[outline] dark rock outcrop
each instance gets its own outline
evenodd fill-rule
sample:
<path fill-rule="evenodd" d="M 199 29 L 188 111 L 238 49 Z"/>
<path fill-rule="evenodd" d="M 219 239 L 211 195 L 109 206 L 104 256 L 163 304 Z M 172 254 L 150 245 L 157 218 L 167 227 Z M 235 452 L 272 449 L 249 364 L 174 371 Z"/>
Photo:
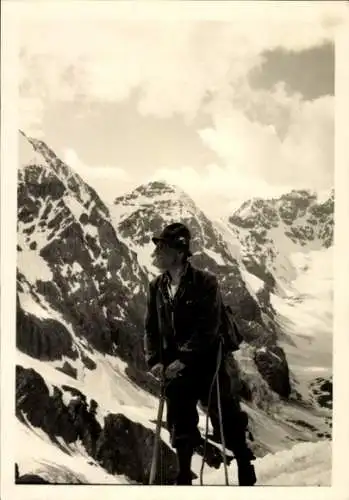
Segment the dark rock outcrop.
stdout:
<path fill-rule="evenodd" d="M 26 418 L 33 426 L 42 428 L 48 435 L 51 439 L 55 441 L 57 436 L 61 436 L 67 443 L 74 442 L 78 436 L 78 432 L 67 409 L 62 400 L 62 391 L 56 387 L 53 388 L 53 395 L 50 396 L 49 390 L 43 378 L 34 369 L 25 369 L 17 365 L 16 368 L 16 415 L 22 422 Z"/>
<path fill-rule="evenodd" d="M 124 474 L 132 480 L 142 484 L 149 484 L 149 479 L 154 441 L 154 432 L 140 424 L 130 420 L 122 414 L 109 414 L 105 419 L 104 427 L 97 444 L 97 460 L 110 474 Z M 161 440 L 160 452 L 161 458 L 159 470 L 156 479 L 156 484 L 174 484 L 177 473 L 177 461 L 175 453 Z"/>
<path fill-rule="evenodd" d="M 85 397 L 82 393 L 74 394 L 77 398 L 71 400 L 68 406 L 63 403 L 62 390 L 53 385 L 53 393 L 51 396 L 43 378 L 33 369 L 25 369 L 20 366 L 16 366 L 16 416 L 23 422 L 25 422 L 24 416 L 34 427 L 40 427 L 53 441 L 57 443 L 57 437 L 62 437 L 66 443 L 71 443 L 80 438 L 87 451 L 91 456 L 95 457 L 95 446 L 101 430 L 101 426 L 96 419 L 95 413 L 96 409 L 92 402 L 91 407 L 89 409 Z"/>
<path fill-rule="evenodd" d="M 44 361 L 50 361 L 59 359 L 64 355 L 76 360 L 78 355 L 73 346 L 71 335 L 61 322 L 48 318 L 41 319 L 32 314 L 22 310 L 19 300 L 17 298 L 16 339 L 18 348 L 25 353 L 31 356 Z"/>
<path fill-rule="evenodd" d="M 28 420 L 30 424 L 41 429 L 58 445 L 57 437 L 61 436 L 67 444 L 72 443 L 80 439 L 88 454 L 96 460 L 111 474 L 123 474 L 133 481 L 143 484 L 148 484 L 154 443 L 154 432 L 140 424 L 132 421 L 122 414 L 109 414 L 105 419 L 103 428 L 96 419 L 97 401 L 91 400 L 88 406 L 85 395 L 80 391 L 67 385 L 61 388 L 71 393 L 72 398 L 67 406 L 63 403 L 62 390 L 53 385 L 52 396 L 42 377 L 32 369 L 26 369 L 16 366 L 16 416 L 24 423 Z M 173 484 L 177 474 L 177 461 L 175 453 L 162 441 L 161 445 L 162 467 L 158 474 L 157 480 L 158 484 Z M 26 483 L 36 478 L 27 476 Z"/>
<path fill-rule="evenodd" d="M 21 476 L 20 476 L 15 480 L 16 484 L 50 484 L 50 482 L 44 479 L 40 476 L 35 474 L 25 474 Z"/>
<path fill-rule="evenodd" d="M 326 378 L 322 377 L 318 377 L 313 380 L 310 384 L 309 390 L 311 398 L 318 406 L 331 410 L 333 406 L 333 386 L 332 377 Z"/>
<path fill-rule="evenodd" d="M 65 361 L 62 367 L 57 367 L 56 369 L 70 376 L 75 379 L 77 379 L 77 369 L 71 366 L 71 364 L 66 361 Z"/>
<path fill-rule="evenodd" d="M 256 349 L 254 355 L 254 360 L 258 370 L 274 392 L 286 399 L 291 395 L 291 389 L 290 378 L 288 365 L 285 354 L 282 348 L 276 345 L 272 345 L 267 348 Z"/>

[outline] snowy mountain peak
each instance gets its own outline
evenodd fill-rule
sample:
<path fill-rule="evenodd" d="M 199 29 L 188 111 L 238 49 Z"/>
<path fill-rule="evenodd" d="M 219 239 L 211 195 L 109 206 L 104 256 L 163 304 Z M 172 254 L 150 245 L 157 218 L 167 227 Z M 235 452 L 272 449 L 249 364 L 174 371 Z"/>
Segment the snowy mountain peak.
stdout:
<path fill-rule="evenodd" d="M 317 251 L 331 246 L 333 241 L 334 189 L 327 191 L 327 196 L 324 200 L 324 192 L 319 197 L 317 193 L 307 190 L 294 190 L 278 198 L 268 199 L 254 199 L 246 201 L 228 220 L 229 227 L 239 241 L 241 246 L 243 262 L 251 273 L 265 281 L 273 288 L 277 282 L 284 284 L 296 278 L 296 271 L 291 261 L 291 255 L 301 252 Z"/>
<path fill-rule="evenodd" d="M 256 198 L 246 201 L 229 219 L 230 224 L 239 228 L 252 229 L 259 231 L 262 240 L 266 236 L 266 232 L 278 228 L 295 243 L 304 246 L 311 241 L 322 240 L 322 243 L 326 248 L 332 244 L 333 230 L 334 193 L 333 189 L 328 192 L 327 198 L 319 197 L 316 193 L 309 190 L 294 190 L 277 198 L 268 199 Z"/>
<path fill-rule="evenodd" d="M 22 169 L 29 166 L 40 164 L 43 166 L 49 166 L 45 160 L 40 153 L 36 151 L 24 132 L 20 131 L 18 143 L 19 163 L 18 165 L 19 169 Z"/>
<path fill-rule="evenodd" d="M 114 202 L 113 212 L 116 214 L 119 221 L 129 216 L 132 212 L 140 207 L 152 207 L 156 206 L 159 210 L 165 210 L 172 206 L 175 202 L 179 207 L 178 217 L 182 216 L 181 208 L 185 207 L 186 212 L 196 213 L 198 210 L 192 199 L 182 190 L 177 186 L 164 182 L 154 181 L 140 186 L 131 192 L 123 196 L 116 198 Z"/>
<path fill-rule="evenodd" d="M 153 246 L 151 239 L 154 233 L 161 231 L 165 226 L 174 222 L 182 222 L 188 226 L 192 235 L 192 249 L 194 254 L 198 254 L 204 251 L 211 252 L 211 258 L 215 261 L 215 265 L 224 265 L 228 262 L 232 262 L 232 257 L 226 246 L 220 233 L 216 230 L 211 222 L 186 193 L 176 186 L 162 182 L 152 182 L 140 186 L 129 194 L 116 198 L 114 205 L 111 210 L 114 223 L 118 233 L 130 247 L 135 249 L 140 259 L 140 264 L 152 273 L 156 273 L 150 262 L 150 256 Z M 221 255 L 217 253 L 217 245 L 219 246 Z M 142 252 L 138 251 L 142 246 Z"/>
<path fill-rule="evenodd" d="M 27 138 L 24 134 L 20 134 L 22 168 L 18 172 L 18 217 L 17 221 L 18 237 L 18 273 L 25 278 L 27 292 L 22 294 L 19 288 L 19 305 L 25 317 L 24 323 L 37 323 L 36 319 L 30 320 L 34 310 L 45 317 L 50 316 L 71 326 L 70 331 L 96 348 L 104 352 L 110 352 L 117 332 L 119 345 L 130 335 L 141 325 L 144 303 L 144 274 L 139 267 L 134 256 L 117 237 L 113 228 L 108 210 L 92 189 L 50 150 L 44 142 Z M 43 331 L 48 325 L 35 326 L 35 338 L 45 347 L 44 337 L 51 341 Z M 25 351 L 33 340 L 23 332 L 23 347 Z M 125 321 L 129 311 L 137 303 L 138 311 Z M 87 312 L 92 310 L 93 322 Z M 37 356 L 42 354 L 38 347 Z"/>

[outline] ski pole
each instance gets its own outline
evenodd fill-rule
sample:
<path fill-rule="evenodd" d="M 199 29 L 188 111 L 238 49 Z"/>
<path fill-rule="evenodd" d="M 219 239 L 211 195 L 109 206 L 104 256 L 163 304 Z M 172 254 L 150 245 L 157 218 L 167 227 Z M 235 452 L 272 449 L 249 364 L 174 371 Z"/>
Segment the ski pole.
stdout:
<path fill-rule="evenodd" d="M 219 420 L 221 437 L 222 447 L 222 455 L 224 467 L 225 479 L 225 483 L 228 487 L 229 485 L 228 473 L 227 464 L 226 453 L 225 440 L 223 426 L 222 416 L 221 399 L 219 383 L 219 377 L 218 375 L 216 379 L 217 389 L 217 400 L 218 408 Z M 219 349 L 219 355 L 220 361 L 221 363 L 222 351 L 222 346 L 220 342 Z"/>
<path fill-rule="evenodd" d="M 161 433 L 162 419 L 165 399 L 164 388 L 164 381 L 162 378 L 160 389 L 160 396 L 158 410 L 155 435 L 152 460 L 149 481 L 149 485 L 153 485 L 155 481 L 157 470 L 159 449 L 160 445 Z"/>

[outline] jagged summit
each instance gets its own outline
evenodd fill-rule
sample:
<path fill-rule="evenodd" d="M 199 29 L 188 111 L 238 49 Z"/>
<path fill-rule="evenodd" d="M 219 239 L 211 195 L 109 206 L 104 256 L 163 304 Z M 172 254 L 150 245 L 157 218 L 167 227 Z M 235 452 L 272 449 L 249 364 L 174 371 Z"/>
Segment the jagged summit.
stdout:
<path fill-rule="evenodd" d="M 246 201 L 229 219 L 230 224 L 242 228 L 257 228 L 265 230 L 271 230 L 274 228 L 282 228 L 283 232 L 295 243 L 299 243 L 303 246 L 308 243 L 317 239 L 321 239 L 324 246 L 328 247 L 332 245 L 333 235 L 334 189 L 328 191 L 327 198 L 319 197 L 318 194 L 310 190 L 294 190 L 277 198 L 266 199 L 256 198 Z"/>
<path fill-rule="evenodd" d="M 186 194 L 178 186 L 171 184 L 165 181 L 159 181 L 151 181 L 147 183 L 143 184 L 139 186 L 130 193 L 124 196 L 119 197 L 115 199 L 115 204 L 119 200 L 124 198 L 131 199 L 137 196 L 144 196 L 153 197 L 158 196 L 178 194 Z"/>
<path fill-rule="evenodd" d="M 114 202 L 113 212 L 119 220 L 123 219 L 129 216 L 134 210 L 150 208 L 156 208 L 161 211 L 169 208 L 175 203 L 178 208 L 178 217 L 183 217 L 183 209 L 187 212 L 196 213 L 198 209 L 190 196 L 177 186 L 163 181 L 153 181 L 146 184 L 142 184 L 131 192 L 125 195 L 117 197 Z"/>
<path fill-rule="evenodd" d="M 333 244 L 334 208 L 334 189 L 327 191 L 325 199 L 323 192 L 321 196 L 310 190 L 294 190 L 277 198 L 266 199 L 256 198 L 245 202 L 228 220 L 229 227 L 240 242 L 242 253 L 243 261 L 250 272 L 267 282 L 273 287 L 278 280 L 285 283 L 295 278 L 296 271 L 290 259 L 290 255 L 301 252 L 307 252 L 330 248 Z"/>

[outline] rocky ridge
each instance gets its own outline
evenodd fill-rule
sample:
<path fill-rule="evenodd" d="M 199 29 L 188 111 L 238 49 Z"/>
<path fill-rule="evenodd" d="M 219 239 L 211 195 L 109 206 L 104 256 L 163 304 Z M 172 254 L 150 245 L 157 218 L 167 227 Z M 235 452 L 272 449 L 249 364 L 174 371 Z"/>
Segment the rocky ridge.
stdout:
<path fill-rule="evenodd" d="M 329 247 L 333 245 L 334 209 L 334 191 L 332 188 L 325 199 L 319 199 L 317 194 L 309 190 L 294 190 L 278 198 L 268 199 L 255 198 L 247 201 L 226 221 L 240 244 L 242 259 L 248 271 L 265 282 L 271 290 L 280 289 L 295 277 L 295 270 L 290 259 L 290 254 L 294 252 L 316 250 Z"/>

